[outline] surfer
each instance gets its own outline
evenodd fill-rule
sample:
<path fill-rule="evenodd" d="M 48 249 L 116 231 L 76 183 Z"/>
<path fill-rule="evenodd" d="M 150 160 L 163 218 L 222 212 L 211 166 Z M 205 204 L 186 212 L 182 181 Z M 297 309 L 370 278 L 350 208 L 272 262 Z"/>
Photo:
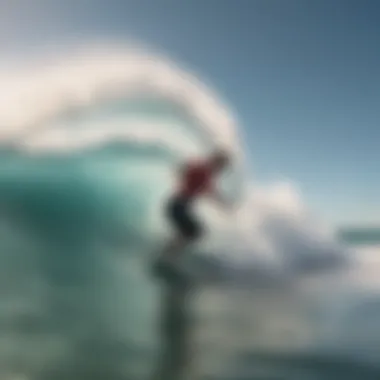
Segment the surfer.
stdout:
<path fill-rule="evenodd" d="M 217 190 L 214 183 L 217 178 L 230 164 L 231 159 L 228 153 L 223 150 L 217 150 L 206 159 L 187 162 L 179 171 L 179 185 L 169 199 L 166 205 L 166 216 L 173 229 L 173 236 L 154 265 L 154 271 L 156 275 L 161 276 L 167 279 L 176 277 L 177 271 L 177 265 L 181 251 L 204 236 L 204 230 L 201 221 L 193 214 L 194 201 L 203 196 L 208 196 L 221 206 L 226 209 L 230 208 L 228 203 Z"/>
<path fill-rule="evenodd" d="M 173 235 L 158 259 L 155 263 L 154 268 L 155 274 L 165 279 L 166 286 L 163 290 L 161 305 L 161 324 L 160 328 L 162 347 L 162 354 L 158 369 L 154 375 L 154 379 L 165 380 L 175 380 L 182 379 L 187 373 L 191 373 L 192 352 L 191 333 L 192 327 L 191 316 L 188 309 L 188 302 L 189 290 L 185 277 L 180 275 L 177 266 L 181 251 L 204 236 L 204 231 L 201 221 L 193 214 L 194 201 L 204 195 L 209 196 L 223 207 L 229 210 L 229 205 L 216 189 L 214 183 L 217 178 L 230 163 L 230 158 L 226 151 L 218 150 L 212 154 L 206 159 L 187 162 L 179 171 L 179 186 L 173 193 L 166 204 L 165 211 L 166 216 L 173 229 Z"/>

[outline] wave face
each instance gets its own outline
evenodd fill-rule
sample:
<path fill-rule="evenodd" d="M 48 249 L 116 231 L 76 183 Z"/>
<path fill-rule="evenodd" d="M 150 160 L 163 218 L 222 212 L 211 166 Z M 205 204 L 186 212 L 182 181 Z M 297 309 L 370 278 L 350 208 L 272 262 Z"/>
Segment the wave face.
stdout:
<path fill-rule="evenodd" d="M 235 165 L 220 183 L 230 197 L 238 201 L 236 215 L 226 219 L 209 205 L 200 203 L 199 212 L 210 226 L 210 237 L 190 256 L 198 259 L 194 266 L 208 275 L 213 269 L 214 283 L 200 289 L 193 308 L 200 318 L 198 343 L 202 372 L 215 376 L 234 370 L 240 353 L 252 350 L 295 351 L 342 353 L 357 357 L 357 353 L 370 352 L 380 340 L 373 336 L 369 346 L 364 340 L 359 348 L 347 337 L 353 323 L 347 308 L 355 294 L 365 294 L 377 288 L 375 279 L 369 280 L 368 265 L 354 257 L 310 217 L 298 194 L 289 183 L 265 187 L 252 184 L 245 171 L 244 152 L 236 122 L 227 109 L 202 83 L 167 60 L 136 49 L 104 46 L 100 48 L 80 50 L 51 59 L 44 58 L 29 67 L 3 67 L 0 76 L 2 80 L 0 122 L 1 159 L 0 164 L 0 279 L 3 291 L 0 303 L 1 336 L 0 351 L 0 377 L 6 379 L 142 379 L 150 370 L 158 349 L 156 322 L 158 315 L 159 290 L 148 274 L 149 262 L 169 233 L 161 214 L 162 203 L 174 185 L 173 172 L 177 163 L 189 157 L 205 155 L 216 146 L 224 146 L 234 153 Z M 326 285 L 335 287 L 326 298 Z"/>

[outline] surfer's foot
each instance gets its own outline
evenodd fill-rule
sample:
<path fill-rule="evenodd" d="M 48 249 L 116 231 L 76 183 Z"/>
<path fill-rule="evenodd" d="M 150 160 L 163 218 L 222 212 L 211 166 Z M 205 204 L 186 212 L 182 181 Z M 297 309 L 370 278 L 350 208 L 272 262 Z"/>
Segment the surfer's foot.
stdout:
<path fill-rule="evenodd" d="M 186 285 L 187 281 L 186 277 L 178 267 L 176 263 L 166 258 L 161 257 L 153 263 L 153 276 L 163 279 L 168 282 L 174 285 Z"/>
<path fill-rule="evenodd" d="M 158 277 L 167 277 L 168 274 L 172 274 L 177 271 L 177 269 L 173 261 L 163 257 L 159 257 L 153 264 L 153 274 Z"/>

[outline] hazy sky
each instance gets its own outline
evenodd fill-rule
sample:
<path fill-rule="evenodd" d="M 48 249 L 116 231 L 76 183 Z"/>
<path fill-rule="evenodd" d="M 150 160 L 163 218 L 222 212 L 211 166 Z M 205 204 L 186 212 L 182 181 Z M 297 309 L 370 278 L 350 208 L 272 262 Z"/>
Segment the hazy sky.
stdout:
<path fill-rule="evenodd" d="M 376 0 L 259 0 L 64 0 L 0 1 L 0 47 L 3 52 L 28 54 L 38 47 L 74 40 L 90 41 L 101 37 L 122 39 L 133 38 L 159 49 L 188 66 L 213 85 L 236 112 L 248 138 L 254 175 L 261 181 L 286 178 L 298 184 L 308 202 L 329 221 L 335 223 L 380 223 L 380 2 Z"/>

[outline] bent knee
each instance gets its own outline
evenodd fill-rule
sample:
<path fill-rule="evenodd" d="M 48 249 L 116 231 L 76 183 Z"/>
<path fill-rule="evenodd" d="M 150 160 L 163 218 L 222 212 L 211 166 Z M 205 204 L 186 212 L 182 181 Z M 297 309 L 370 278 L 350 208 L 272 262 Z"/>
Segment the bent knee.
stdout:
<path fill-rule="evenodd" d="M 204 235 L 204 231 L 202 227 L 197 225 L 198 226 L 194 226 L 188 231 L 187 238 L 192 242 L 194 242 L 201 239 Z"/>

